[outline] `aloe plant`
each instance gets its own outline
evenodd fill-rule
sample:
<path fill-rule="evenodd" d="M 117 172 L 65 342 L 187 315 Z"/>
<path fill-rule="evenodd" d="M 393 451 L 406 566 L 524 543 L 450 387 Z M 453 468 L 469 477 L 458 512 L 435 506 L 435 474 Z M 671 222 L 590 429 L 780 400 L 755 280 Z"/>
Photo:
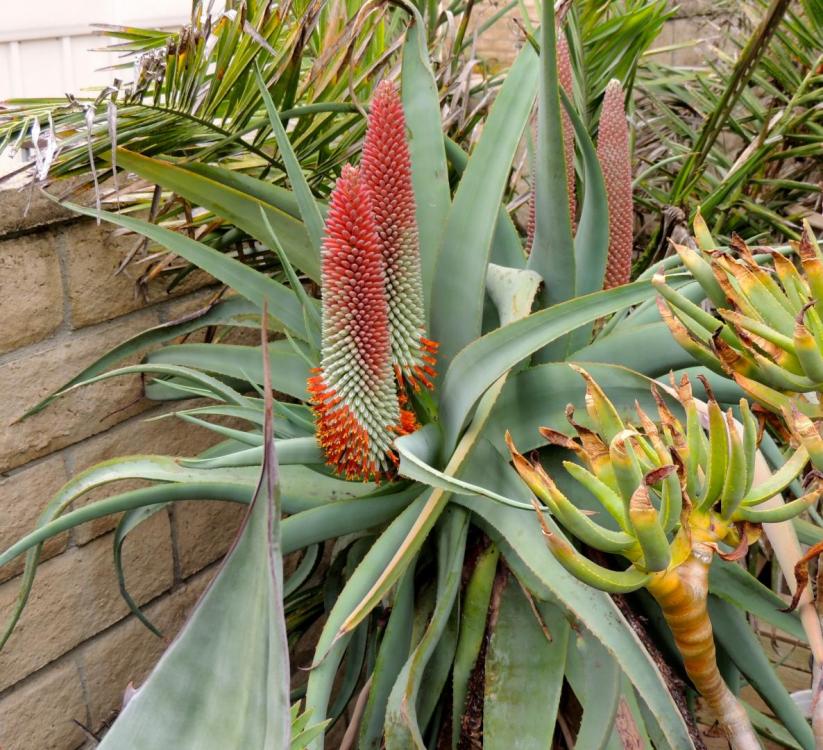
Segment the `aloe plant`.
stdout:
<path fill-rule="evenodd" d="M 687 375 L 677 384 L 677 399 L 687 419 L 682 425 L 657 392 L 658 421 L 637 406 L 638 428 L 623 422 L 611 401 L 586 371 L 578 369 L 586 381 L 588 415 L 594 430 L 575 423 L 572 409 L 568 418 L 579 435 L 576 441 L 545 427 L 542 436 L 572 450 L 583 464 L 564 462 L 567 473 L 586 491 L 594 495 L 621 530 L 612 531 L 584 515 L 537 462 L 531 464 L 509 440 L 509 449 L 519 475 L 569 534 L 599 551 L 620 554 L 630 562 L 628 569 L 617 571 L 601 566 L 581 555 L 544 517 L 542 505 L 533 500 L 548 546 L 561 564 L 580 580 L 600 590 L 623 594 L 644 587 L 657 601 L 683 659 L 685 670 L 715 716 L 734 750 L 746 750 L 760 746 L 745 710 L 724 681 L 719 668 L 708 607 L 709 569 L 714 555 L 736 560 L 760 536 L 760 524 L 786 521 L 800 514 L 820 498 L 820 489 L 776 509 L 761 510 L 757 507 L 790 484 L 808 461 L 809 453 L 801 446 L 776 477 L 761 485 L 754 485 L 758 425 L 745 399 L 739 402 L 742 425 L 736 421 L 730 408 L 725 414 L 711 393 L 706 410 L 710 428 L 705 433 Z"/>
<path fill-rule="evenodd" d="M 424 19 L 412 9 L 402 54 L 401 103 L 388 85 L 375 92 L 362 159 L 344 168 L 326 209 L 314 196 L 263 76 L 254 75 L 291 190 L 220 167 L 157 159 L 120 149 L 117 164 L 221 216 L 277 254 L 283 273 L 275 279 L 200 241 L 135 217 L 74 205 L 75 210 L 141 234 L 214 275 L 237 293 L 194 318 L 150 330 L 125 343 L 71 380 L 63 390 L 137 371 L 149 376 L 147 395 L 166 402 L 206 396 L 212 404 L 178 409 L 172 414 L 218 433 L 225 441 L 198 457 L 132 456 L 92 468 L 68 482 L 50 502 L 33 532 L 0 555 L 0 564 L 27 553 L 19 600 L 7 634 L 27 601 L 43 540 L 86 520 L 125 510 L 115 535 L 119 546 L 137 524 L 172 501 L 203 498 L 249 503 L 272 448 L 261 388 L 271 373 L 274 446 L 280 469 L 282 554 L 302 554 L 284 589 L 284 616 L 292 643 L 323 618 L 306 684 L 294 679 L 292 699 L 305 698 L 304 711 L 319 728 L 308 747 L 322 748 L 325 728 L 352 705 L 354 717 L 342 740 L 351 747 L 424 748 L 443 742 L 457 748 L 463 727 L 484 726 L 484 746 L 546 745 L 554 734 L 566 681 L 584 709 L 577 739 L 601 748 L 617 741 L 615 715 L 661 747 L 693 748 L 693 737 L 656 663 L 611 597 L 579 583 L 545 546 L 526 490 L 509 464 L 504 438 L 507 429 L 524 452 L 539 447 L 537 424 L 562 425 L 565 406 L 587 398 L 567 362 L 580 361 L 613 394 L 616 411 L 653 406 L 648 380 L 697 364 L 655 316 L 654 289 L 648 277 L 603 291 L 609 248 L 609 204 L 603 176 L 587 127 L 558 84 L 553 6 L 544 2 L 537 51 L 526 46 L 505 78 L 471 155 L 444 140 L 437 87 L 426 47 Z M 798 616 L 779 611 L 780 598 L 729 562 L 708 583 L 719 597 L 718 633 L 741 633 L 718 646 L 752 682 L 798 744 L 812 748 L 810 729 L 771 669 L 739 610 L 749 611 L 802 639 L 805 634 Z M 269 644 L 266 614 L 248 618 L 232 679 L 188 690 L 174 706 L 193 722 L 207 727 L 213 700 L 229 715 L 252 717 L 244 730 L 269 738 L 279 717 L 264 709 L 247 713 L 251 700 L 265 700 L 255 666 Z M 536 97 L 538 101 L 535 231 L 529 254 L 501 202 Z M 261 327 L 279 334 L 259 347 L 173 342 L 180 336 L 206 326 Z M 580 210 L 572 232 L 561 105 L 574 128 L 579 156 Z M 132 747 L 139 732 L 152 732 L 152 706 L 137 704 L 111 732 L 108 748 Z M 137 476 L 153 485 L 69 509 L 94 487 Z M 322 544 L 335 541 L 325 586 L 312 579 Z M 198 748 L 224 750 L 225 735 L 202 732 Z M 518 696 L 511 710 L 540 720 L 513 722 L 500 696 Z M 232 555 L 227 564 L 248 585 L 257 578 Z M 158 676 L 146 696 L 171 696 L 173 687 Z M 233 610 L 252 606 L 252 593 L 238 584 Z M 140 364 L 116 367 L 122 359 L 160 344 Z M 212 417 L 239 417 L 247 429 L 227 428 Z M 531 669 L 519 656 L 525 638 L 535 658 Z M 199 669 L 220 654 L 204 648 Z M 188 680 L 189 666 L 177 659 L 179 678 Z M 448 156 L 459 179 L 452 194 Z M 249 544 L 251 523 L 235 550 Z M 769 723 L 754 711 L 756 727 Z M 192 646 L 186 632 L 177 643 Z"/>

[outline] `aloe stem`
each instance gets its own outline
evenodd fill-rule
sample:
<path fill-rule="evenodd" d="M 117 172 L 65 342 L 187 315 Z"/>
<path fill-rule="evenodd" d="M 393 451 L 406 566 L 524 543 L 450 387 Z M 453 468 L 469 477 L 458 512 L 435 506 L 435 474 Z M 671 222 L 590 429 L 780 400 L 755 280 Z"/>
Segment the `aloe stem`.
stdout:
<path fill-rule="evenodd" d="M 761 747 L 745 710 L 725 683 L 718 668 L 712 628 L 707 609 L 708 573 L 712 555 L 710 548 L 698 542 L 693 547 L 691 556 L 676 568 L 657 574 L 646 587 L 661 607 L 664 617 L 672 632 L 677 647 L 684 661 L 686 672 L 716 718 L 733 750 L 757 750 Z"/>

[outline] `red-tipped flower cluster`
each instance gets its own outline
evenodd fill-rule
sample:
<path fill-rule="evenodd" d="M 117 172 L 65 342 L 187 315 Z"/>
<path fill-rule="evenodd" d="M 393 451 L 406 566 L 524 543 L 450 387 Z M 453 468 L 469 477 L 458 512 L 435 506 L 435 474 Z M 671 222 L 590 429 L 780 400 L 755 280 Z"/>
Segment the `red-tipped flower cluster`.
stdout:
<path fill-rule="evenodd" d="M 597 152 L 604 178 L 608 201 L 609 219 L 609 246 L 604 288 L 612 288 L 629 282 L 631 269 L 633 244 L 633 210 L 631 157 L 628 126 L 624 105 L 624 94 L 620 81 L 612 80 L 607 86 L 602 106 L 599 128 Z"/>
<path fill-rule="evenodd" d="M 378 479 L 392 472 L 397 459 L 392 446 L 395 437 L 418 428 L 414 413 L 407 409 L 409 397 L 404 384 L 431 386 L 436 345 L 424 338 L 424 306 L 413 189 L 403 110 L 394 85 L 383 82 L 374 96 L 360 170 L 347 164 L 332 194 L 322 255 L 323 305 L 322 355 L 321 368 L 310 378 L 308 387 L 317 423 L 317 436 L 329 462 L 341 476 Z"/>
<path fill-rule="evenodd" d="M 386 293 L 389 312 L 392 358 L 400 381 L 407 380 L 416 388 L 422 383 L 431 388 L 436 345 L 424 337 L 424 307 L 418 236 L 410 159 L 405 130 L 405 119 L 400 98 L 392 83 L 385 81 L 378 85 L 372 102 L 362 156 L 363 179 L 371 195 L 371 204 L 382 254 L 386 279 Z"/>

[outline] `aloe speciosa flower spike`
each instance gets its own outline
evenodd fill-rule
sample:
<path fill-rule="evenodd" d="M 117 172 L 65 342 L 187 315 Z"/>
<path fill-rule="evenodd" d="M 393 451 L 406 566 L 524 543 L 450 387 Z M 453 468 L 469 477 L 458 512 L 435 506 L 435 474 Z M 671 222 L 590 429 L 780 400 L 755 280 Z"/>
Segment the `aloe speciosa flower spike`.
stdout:
<path fill-rule="evenodd" d="M 593 430 L 575 423 L 571 407 L 566 415 L 578 434 L 573 439 L 545 426 L 539 432 L 554 446 L 571 450 L 580 463 L 564 462 L 565 470 L 615 518 L 621 530 L 607 536 L 612 545 L 603 545 L 602 528 L 581 512 L 573 513 L 573 494 L 560 492 L 557 484 L 539 463 L 526 460 L 506 436 L 515 469 L 544 507 L 534 500 L 547 546 L 559 562 L 576 577 L 594 587 L 613 593 L 645 587 L 658 603 L 683 658 L 688 675 L 716 717 L 734 750 L 749 750 L 760 747 L 745 710 L 724 682 L 717 664 L 711 621 L 707 609 L 709 567 L 715 553 L 734 560 L 759 536 L 761 523 L 779 523 L 800 514 L 821 495 L 818 489 L 781 507 L 762 510 L 755 507 L 789 485 L 801 472 L 812 454 L 823 468 L 823 437 L 809 418 L 797 411 L 790 414 L 798 449 L 782 469 L 762 484 L 753 485 L 759 426 L 745 399 L 740 404 L 740 421 L 722 409 L 704 380 L 709 399 L 703 405 L 695 398 L 687 376 L 669 390 L 686 417 L 681 422 L 658 390 L 652 389 L 658 412 L 656 420 L 636 405 L 639 424 L 625 421 L 600 387 L 582 368 L 575 367 L 586 383 L 586 407 Z M 593 547 L 622 557 L 630 564 L 624 570 L 612 569 L 589 560 L 545 517 L 548 512 L 567 535 Z"/>
<path fill-rule="evenodd" d="M 333 192 L 326 223 L 322 259 L 323 304 L 321 365 L 307 383 L 317 425 L 316 435 L 329 463 L 341 477 L 378 480 L 393 475 L 397 457 L 392 443 L 396 437 L 418 429 L 417 417 L 409 405 L 409 390 L 418 391 L 422 385 L 431 389 L 437 345 L 425 337 L 425 314 L 411 166 L 402 105 L 394 85 L 383 81 L 376 90 L 368 122 L 361 167 L 345 166 Z"/>
<path fill-rule="evenodd" d="M 630 279 L 633 247 L 633 208 L 631 154 L 628 124 L 624 104 L 625 95 L 620 81 L 613 79 L 607 84 L 602 105 L 598 132 L 597 153 L 605 183 L 609 216 L 609 250 L 604 285 L 607 289 L 627 283 Z"/>
<path fill-rule="evenodd" d="M 317 438 L 330 464 L 344 477 L 375 478 L 390 472 L 395 461 L 391 442 L 402 429 L 400 410 L 392 367 L 388 309 L 383 264 L 376 229 L 361 176 L 357 167 L 346 165 L 333 191 L 326 225 L 322 261 L 323 300 L 322 313 L 322 365 L 307 384 L 317 422 Z"/>
<path fill-rule="evenodd" d="M 386 296 L 388 305 L 392 361 L 400 382 L 407 381 L 415 390 L 422 384 L 431 389 L 437 345 L 425 337 L 425 317 L 419 246 L 409 148 L 406 139 L 406 125 L 400 97 L 394 84 L 385 80 L 379 84 L 372 100 L 361 163 L 362 178 L 369 198 L 384 266 Z"/>

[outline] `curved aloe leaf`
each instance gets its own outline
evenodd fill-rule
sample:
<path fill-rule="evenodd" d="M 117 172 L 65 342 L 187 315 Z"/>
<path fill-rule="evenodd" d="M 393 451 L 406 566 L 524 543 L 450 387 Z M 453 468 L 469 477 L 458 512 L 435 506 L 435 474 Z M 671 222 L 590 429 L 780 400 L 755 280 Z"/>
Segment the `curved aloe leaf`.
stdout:
<path fill-rule="evenodd" d="M 584 586 L 563 569 L 546 547 L 538 525 L 530 515 L 495 503 L 476 503 L 470 498 L 455 496 L 454 501 L 471 510 L 480 524 L 501 548 L 501 552 L 517 577 L 539 598 L 561 603 L 598 639 L 617 662 L 654 713 L 671 747 L 694 748 L 688 729 L 655 664 L 613 602 L 607 595 Z M 513 482 L 494 475 L 484 478 L 484 486 L 493 486 L 493 480 L 506 481 L 507 495 Z M 522 486 L 516 497 L 520 501 L 526 500 Z M 474 464 L 473 472 L 479 473 L 485 467 Z M 495 491 L 503 489 L 495 485 Z"/>
<path fill-rule="evenodd" d="M 404 46 L 401 73 L 403 106 L 409 133 L 409 144 L 419 237 L 422 279 L 427 312 L 431 311 L 431 292 L 440 245 L 451 202 L 440 112 L 440 101 L 437 86 L 430 64 L 425 34 L 425 24 L 413 6 L 409 6 L 416 17 L 408 29 Z"/>
<path fill-rule="evenodd" d="M 620 326 L 610 335 L 599 338 L 592 343 L 575 351 L 571 358 L 577 362 L 597 362 L 627 367 L 641 372 L 650 377 L 666 376 L 671 371 L 693 366 L 695 361 L 673 338 L 666 324 L 663 321 L 628 327 Z"/>
<path fill-rule="evenodd" d="M 289 674 L 288 646 L 282 600 L 283 590 L 279 527 L 280 503 L 278 476 L 273 436 L 271 390 L 266 376 L 266 449 L 260 478 L 247 518 L 232 550 L 186 624 L 136 695 L 131 699 L 101 743 L 102 750 L 155 750 L 160 747 L 196 747 L 202 750 L 221 750 L 233 746 L 252 747 L 264 750 L 280 750 L 290 746 Z"/>
<path fill-rule="evenodd" d="M 224 344 L 213 344 L 187 343 L 166 346 L 147 355 L 146 362 L 152 364 L 168 364 L 182 366 L 261 385 L 263 376 L 261 351 L 259 347 Z M 270 366 L 272 370 L 273 386 L 277 391 L 299 399 L 307 399 L 306 384 L 311 369 L 305 358 L 296 352 L 288 341 L 280 340 L 268 344 Z"/>
<path fill-rule="evenodd" d="M 395 682 L 408 657 L 411 645 L 413 619 L 414 591 L 414 567 L 412 565 L 398 584 L 393 605 L 376 660 L 368 702 L 364 713 L 359 736 L 360 747 L 364 750 L 380 750 L 383 733 L 383 721 L 391 689 Z"/>
<path fill-rule="evenodd" d="M 517 363 L 547 344 L 586 323 L 640 301 L 648 295 L 651 288 L 648 282 L 635 283 L 573 299 L 536 313 L 491 332 L 467 345 L 454 359 L 447 371 L 441 388 L 440 415 L 444 433 L 444 447 L 447 451 L 453 447 L 465 422 L 478 398 L 502 375 Z"/>
<path fill-rule="evenodd" d="M 49 396 L 27 411 L 25 416 L 29 416 L 41 410 L 57 398 L 56 394 L 105 371 L 109 367 L 135 354 L 142 352 L 151 347 L 209 326 L 219 325 L 259 327 L 260 311 L 252 302 L 241 297 L 233 297 L 190 315 L 178 321 L 163 324 L 146 330 L 115 347 L 84 369 L 58 389 L 56 393 Z"/>
<path fill-rule="evenodd" d="M 510 750 L 544 746 L 553 734 L 563 681 L 570 627 L 564 612 L 546 602 L 536 602 L 537 613 L 533 610 L 524 593 L 514 578 L 510 578 L 502 594 L 496 623 L 490 639 L 485 665 L 485 695 L 483 717 L 483 750 Z"/>
<path fill-rule="evenodd" d="M 451 614 L 460 586 L 465 547 L 469 524 L 467 513 L 461 509 L 450 509 L 443 519 L 440 537 L 442 571 L 438 575 L 438 587 L 436 604 L 425 633 L 402 669 L 389 698 L 386 715 L 385 736 L 387 750 L 426 750 L 417 716 L 417 703 L 424 670 L 432 657 Z"/>
<path fill-rule="evenodd" d="M 583 715 L 575 743 L 575 750 L 601 750 L 608 745 L 613 736 L 615 715 L 617 711 L 623 685 L 623 674 L 615 660 L 587 630 L 580 630 L 570 641 L 566 669 L 569 681 L 583 708 Z"/>
<path fill-rule="evenodd" d="M 510 71 L 496 99 L 455 195 L 443 236 L 433 283 L 431 336 L 439 343 L 438 357 L 441 370 L 446 367 L 458 351 L 480 335 L 481 330 L 486 271 L 499 208 L 516 148 L 528 119 L 537 82 L 537 59 L 530 47 L 524 47 Z"/>
<path fill-rule="evenodd" d="M 802 713 L 787 691 L 762 649 L 743 613 L 725 601 L 710 597 L 708 606 L 714 634 L 718 642 L 730 656 L 735 664 L 748 681 L 805 750 L 814 750 L 815 743 L 812 731 Z"/>
<path fill-rule="evenodd" d="M 543 3 L 539 38 L 540 46 L 540 80 L 538 110 L 538 134 L 535 177 L 536 222 L 534 240 L 527 267 L 536 271 L 547 283 L 543 297 L 546 307 L 574 298 L 576 290 L 576 265 L 569 206 L 561 116 L 560 91 L 556 61 L 556 42 L 553 3 Z"/>

